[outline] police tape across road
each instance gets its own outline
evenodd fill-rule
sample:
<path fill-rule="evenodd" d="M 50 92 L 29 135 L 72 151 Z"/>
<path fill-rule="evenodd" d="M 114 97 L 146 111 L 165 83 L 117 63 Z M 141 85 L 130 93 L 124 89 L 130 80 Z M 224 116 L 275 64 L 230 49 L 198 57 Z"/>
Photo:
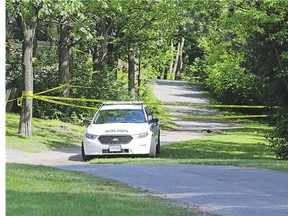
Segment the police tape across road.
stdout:
<path fill-rule="evenodd" d="M 22 107 L 22 103 L 23 99 L 31 98 L 49 103 L 52 103 L 60 105 L 79 108 L 86 109 L 97 110 L 100 105 L 100 103 L 105 102 L 109 102 L 109 100 L 94 99 L 80 98 L 62 97 L 56 96 L 42 95 L 45 93 L 58 90 L 62 88 L 68 87 L 75 88 L 86 88 L 93 89 L 93 87 L 81 86 L 66 84 L 54 88 L 37 93 L 33 93 L 33 91 L 23 91 L 21 97 L 5 101 L 8 103 L 17 100 L 17 105 Z M 149 103 L 146 105 L 178 106 L 193 107 L 217 108 L 240 109 L 264 109 L 269 107 L 261 105 L 225 105 L 215 104 L 217 105 L 209 104 L 197 104 L 181 103 L 165 103 L 161 102 L 159 103 Z M 265 118 L 269 115 L 262 114 L 260 115 L 225 115 L 227 116 L 219 115 L 210 116 L 206 115 L 159 115 L 159 117 L 163 117 L 185 119 L 223 119 L 258 118 Z M 82 105 L 67 103 L 67 101 L 72 102 L 70 101 L 79 102 L 89 102 L 98 103 L 99 105 L 91 107 Z"/>

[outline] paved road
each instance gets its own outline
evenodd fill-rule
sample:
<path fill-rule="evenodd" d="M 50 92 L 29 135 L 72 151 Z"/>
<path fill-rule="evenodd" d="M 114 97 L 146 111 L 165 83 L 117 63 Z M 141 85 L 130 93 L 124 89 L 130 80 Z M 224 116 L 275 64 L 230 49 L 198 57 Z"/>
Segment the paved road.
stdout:
<path fill-rule="evenodd" d="M 79 165 L 59 167 L 58 168 L 83 172 L 106 178 L 113 179 L 131 186 L 142 189 L 172 200 L 176 203 L 183 206 L 193 207 L 201 211 L 226 216 L 288 216 L 288 173 L 274 171 L 222 166 L 186 165 L 111 165 Z"/>

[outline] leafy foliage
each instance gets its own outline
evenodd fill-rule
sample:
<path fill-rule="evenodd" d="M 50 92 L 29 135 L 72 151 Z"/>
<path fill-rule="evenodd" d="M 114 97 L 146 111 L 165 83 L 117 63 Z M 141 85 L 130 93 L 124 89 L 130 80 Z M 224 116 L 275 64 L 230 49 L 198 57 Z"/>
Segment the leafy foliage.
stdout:
<path fill-rule="evenodd" d="M 287 1 L 244 1 L 237 0 L 233 1 L 204 1 L 197 4 L 201 9 L 194 14 L 206 28 L 198 29 L 198 45 L 204 52 L 194 61 L 189 68 L 190 76 L 199 75 L 205 83 L 207 88 L 223 103 L 228 104 L 261 104 L 269 106 L 274 106 L 287 107 L 288 96 L 287 43 L 288 38 L 287 31 L 287 12 L 288 5 Z M 283 115 L 283 108 L 279 111 L 270 114 L 280 115 L 281 119 L 277 117 L 270 123 L 275 126 L 275 131 L 269 135 L 271 145 L 275 150 L 277 156 L 281 158 L 287 158 L 287 120 L 287 115 Z M 218 8 L 217 12 L 210 13 L 212 8 Z"/>
<path fill-rule="evenodd" d="M 275 127 L 273 131 L 267 135 L 269 142 L 270 146 L 275 150 L 276 155 L 279 159 L 283 159 L 288 160 L 288 126 L 287 128 L 288 121 L 287 114 L 288 110 L 287 108 L 283 108 L 277 111 L 277 113 L 272 120 Z"/>

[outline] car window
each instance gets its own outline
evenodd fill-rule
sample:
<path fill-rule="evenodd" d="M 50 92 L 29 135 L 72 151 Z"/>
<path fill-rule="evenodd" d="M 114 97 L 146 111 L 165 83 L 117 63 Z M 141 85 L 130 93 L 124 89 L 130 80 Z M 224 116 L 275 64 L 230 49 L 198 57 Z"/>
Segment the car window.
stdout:
<path fill-rule="evenodd" d="M 95 118 L 93 122 L 95 124 L 114 123 L 144 123 L 145 121 L 145 116 L 142 109 L 128 109 L 126 110 L 100 110 Z"/>

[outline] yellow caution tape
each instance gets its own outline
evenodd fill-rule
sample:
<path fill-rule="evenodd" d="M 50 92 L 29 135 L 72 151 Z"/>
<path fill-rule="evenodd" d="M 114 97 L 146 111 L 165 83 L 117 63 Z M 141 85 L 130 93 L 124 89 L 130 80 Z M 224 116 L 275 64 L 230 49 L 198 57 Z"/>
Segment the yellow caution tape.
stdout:
<path fill-rule="evenodd" d="M 177 118 L 180 119 L 235 119 L 252 118 L 265 118 L 269 116 L 267 115 L 240 115 L 222 116 L 199 116 L 188 115 L 184 116 L 180 115 L 160 115 L 159 117 Z"/>
<path fill-rule="evenodd" d="M 22 97 L 27 98 L 33 98 L 33 91 L 22 91 Z"/>
<path fill-rule="evenodd" d="M 17 105 L 20 107 L 22 107 L 23 99 L 23 97 L 21 97 L 17 99 Z"/>
<path fill-rule="evenodd" d="M 33 95 L 38 95 L 53 91 L 66 87 L 70 86 L 68 85 L 70 84 L 65 84 L 61 85 L 57 87 L 51 89 L 36 93 Z"/>
<path fill-rule="evenodd" d="M 17 104 L 22 107 L 23 99 L 32 98 L 46 102 L 60 105 L 80 108 L 87 109 L 97 110 L 99 107 L 92 107 L 84 106 L 63 102 L 64 101 L 92 102 L 100 103 L 103 102 L 108 102 L 109 100 L 94 99 L 78 98 L 63 97 L 42 95 L 42 94 L 61 89 L 65 87 L 84 88 L 92 89 L 95 87 L 80 86 L 76 85 L 64 84 L 57 87 L 40 92 L 33 94 L 33 91 L 23 91 L 21 97 L 14 99 L 6 101 L 7 102 L 11 102 L 17 99 Z M 186 116 L 180 115 L 161 115 L 158 117 L 163 117 L 183 119 L 222 119 L 220 118 L 229 119 L 254 118 L 264 118 L 269 116 L 267 115 L 243 115 L 221 116 L 202 116 L 184 115 Z M 177 103 L 160 103 L 161 105 L 166 106 L 179 106 L 196 107 L 219 108 L 252 108 L 261 109 L 266 108 L 266 106 L 234 105 L 223 105 L 199 104 Z M 150 105 L 159 105 L 159 103 L 154 103 L 150 103 Z"/>
<path fill-rule="evenodd" d="M 69 98 L 65 97 L 53 96 L 37 96 L 37 99 L 40 98 L 48 99 L 57 100 L 75 101 L 88 102 L 109 102 L 108 100 L 94 99 L 78 98 Z"/>
<path fill-rule="evenodd" d="M 53 100 L 49 99 L 48 99 L 44 97 L 35 96 L 34 99 L 36 99 L 47 102 L 66 106 L 81 108 L 86 109 L 98 110 L 98 107 L 91 107 L 83 106 L 72 104 L 67 103 Z"/>
<path fill-rule="evenodd" d="M 14 98 L 16 99 L 7 100 L 6 103 L 8 103 L 18 100 L 20 98 Z"/>
<path fill-rule="evenodd" d="M 84 88 L 93 88 L 95 87 L 79 86 L 75 85 L 71 85 L 68 83 L 67 83 L 54 88 L 43 91 L 33 94 L 33 91 L 23 91 L 21 97 L 5 101 L 7 102 L 5 103 L 11 102 L 17 100 L 17 105 L 21 107 L 22 107 L 23 99 L 26 98 L 35 98 L 36 95 L 39 95 L 53 91 L 59 90 L 59 89 L 67 87 Z M 58 97 L 59 101 L 60 99 L 65 100 L 83 101 L 92 102 L 101 102 L 105 100 L 88 99 L 84 100 L 84 99 L 73 98 L 75 99 L 68 98 Z M 47 97 L 53 97 L 51 96 L 44 96 Z M 40 99 L 39 97 L 36 99 Z M 56 100 L 56 97 L 55 98 Z"/>
<path fill-rule="evenodd" d="M 24 99 L 28 98 L 26 99 L 32 99 L 33 97 L 33 91 L 22 91 L 22 96 L 17 99 L 17 105 L 21 107 L 22 107 L 23 103 L 23 99 L 26 98 Z"/>
<path fill-rule="evenodd" d="M 63 88 L 67 87 L 76 88 L 90 89 L 94 89 L 97 87 L 82 86 L 76 85 L 72 85 L 68 83 L 66 84 L 64 84 L 54 88 L 40 92 L 36 93 L 36 95 L 38 95 L 53 91 Z"/>
<path fill-rule="evenodd" d="M 266 106 L 258 105 L 223 105 L 215 104 L 217 105 L 209 104 L 197 104 L 179 103 L 162 103 L 162 105 L 167 106 L 181 106 L 196 107 L 200 107 L 217 108 L 253 108 L 260 109 L 267 108 Z"/>
<path fill-rule="evenodd" d="M 68 85 L 69 87 L 74 88 L 81 88 L 86 89 L 84 88 L 89 89 L 97 89 L 97 87 L 82 86 L 77 85 Z M 108 89 L 111 87 L 103 88 L 102 86 L 102 90 Z"/>

